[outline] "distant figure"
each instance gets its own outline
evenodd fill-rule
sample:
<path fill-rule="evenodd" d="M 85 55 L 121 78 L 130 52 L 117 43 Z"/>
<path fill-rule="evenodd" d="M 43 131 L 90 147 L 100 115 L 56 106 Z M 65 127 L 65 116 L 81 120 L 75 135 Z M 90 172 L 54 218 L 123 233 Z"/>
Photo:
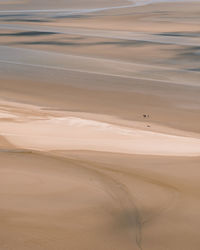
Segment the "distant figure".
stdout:
<path fill-rule="evenodd" d="M 145 118 L 149 118 L 149 115 L 145 114 L 143 114 L 144 119 Z"/>

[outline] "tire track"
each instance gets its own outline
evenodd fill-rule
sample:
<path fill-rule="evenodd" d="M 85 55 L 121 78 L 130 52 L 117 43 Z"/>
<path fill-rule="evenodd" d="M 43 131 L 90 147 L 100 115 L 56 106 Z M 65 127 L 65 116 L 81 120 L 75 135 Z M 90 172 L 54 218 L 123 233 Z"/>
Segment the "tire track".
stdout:
<path fill-rule="evenodd" d="M 109 164 L 102 164 L 95 162 L 82 160 L 78 159 L 70 158 L 64 156 L 65 159 L 72 161 L 71 163 L 76 164 L 80 167 L 88 170 L 97 177 L 100 182 L 106 191 L 110 196 L 121 208 L 122 212 L 126 212 L 126 217 L 130 222 L 132 229 L 136 228 L 135 237 L 135 241 L 137 245 L 138 249 L 142 250 L 142 230 L 145 224 L 149 223 L 153 221 L 167 212 L 177 201 L 180 194 L 180 190 L 176 187 L 166 182 L 161 179 L 157 178 L 150 172 L 144 173 L 137 169 L 131 169 L 131 172 L 118 170 L 117 171 L 116 166 Z M 110 173 L 115 173 L 120 174 L 134 178 L 150 184 L 155 185 L 159 188 L 163 188 L 170 193 L 170 197 L 171 198 L 167 199 L 166 206 L 162 206 L 157 209 L 155 214 L 151 215 L 144 219 L 142 216 L 141 212 L 138 208 L 137 203 L 135 198 L 134 200 L 134 194 L 132 195 L 125 184 L 115 178 L 109 174 Z"/>
<path fill-rule="evenodd" d="M 130 232 L 138 250 L 142 250 L 142 222 L 139 210 L 138 209 L 136 203 L 125 185 L 109 175 L 99 170 L 103 167 L 96 163 L 78 159 L 74 159 L 63 156 L 57 154 L 38 152 L 42 155 L 47 155 L 56 159 L 63 160 L 68 163 L 72 164 L 76 168 L 81 169 L 88 172 L 88 174 L 94 176 L 96 180 L 100 183 L 100 185 L 103 189 L 111 198 L 115 205 L 114 205 L 113 209 L 119 209 L 123 218 L 127 224 L 130 229 Z M 135 246 L 133 246 L 133 249 L 136 250 Z"/>
<path fill-rule="evenodd" d="M 165 189 L 172 193 L 171 197 L 172 196 L 168 202 L 168 206 L 164 207 L 160 207 L 155 215 L 150 216 L 144 220 L 142 220 L 142 225 L 143 225 L 161 216 L 168 211 L 175 202 L 177 202 L 178 197 L 182 191 L 175 186 L 163 181 L 161 181 L 162 177 L 156 178 L 150 172 L 142 173 L 140 170 L 136 169 L 131 169 L 131 172 L 119 170 L 115 169 L 115 166 L 110 165 L 109 167 L 101 167 L 107 171 L 118 173 L 127 176 L 138 179 L 146 183 L 152 184 Z"/>

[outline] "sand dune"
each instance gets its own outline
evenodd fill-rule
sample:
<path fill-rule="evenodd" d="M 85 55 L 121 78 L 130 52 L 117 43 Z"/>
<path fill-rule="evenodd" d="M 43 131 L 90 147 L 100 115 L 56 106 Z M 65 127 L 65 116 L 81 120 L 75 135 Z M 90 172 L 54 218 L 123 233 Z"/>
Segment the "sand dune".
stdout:
<path fill-rule="evenodd" d="M 200 1 L 166 1 L 84 0 L 4 1 L 0 1 L 0 224 L 0 250 L 67 250 L 95 250 L 199 250 L 199 212 L 200 206 L 199 177 L 200 155 L 200 97 L 199 19 Z"/>

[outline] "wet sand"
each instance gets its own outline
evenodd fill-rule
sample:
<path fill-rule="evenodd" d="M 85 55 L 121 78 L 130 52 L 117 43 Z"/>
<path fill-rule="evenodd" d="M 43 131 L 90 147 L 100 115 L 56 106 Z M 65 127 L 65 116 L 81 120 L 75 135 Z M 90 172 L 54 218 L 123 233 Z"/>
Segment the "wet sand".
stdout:
<path fill-rule="evenodd" d="M 0 249 L 5 250 L 83 249 L 111 250 L 142 250 L 198 250 L 200 243 L 198 230 L 200 225 L 199 218 L 200 199 L 199 186 L 200 142 L 200 69 L 199 46 L 200 39 L 199 20 L 200 2 L 175 1 L 176 3 L 156 1 L 152 4 L 148 1 L 101 1 L 75 1 L 45 1 L 31 1 L 27 3 L 23 1 L 0 1 L 0 180 Z"/>

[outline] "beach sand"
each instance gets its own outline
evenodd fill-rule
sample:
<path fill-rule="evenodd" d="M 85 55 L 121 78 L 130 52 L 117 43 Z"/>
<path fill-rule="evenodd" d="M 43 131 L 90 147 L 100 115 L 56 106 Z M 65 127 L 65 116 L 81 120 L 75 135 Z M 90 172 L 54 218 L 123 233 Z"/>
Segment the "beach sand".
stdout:
<path fill-rule="evenodd" d="M 200 241 L 198 231 L 200 224 L 199 216 L 200 202 L 199 182 L 200 150 L 200 77 L 199 44 L 200 40 L 199 19 L 200 3 L 196 2 L 157 3 L 133 7 L 134 1 L 64 1 L 28 1 L 0 1 L 0 188 L 0 250 L 58 250 L 112 250 L 199 250 Z"/>

